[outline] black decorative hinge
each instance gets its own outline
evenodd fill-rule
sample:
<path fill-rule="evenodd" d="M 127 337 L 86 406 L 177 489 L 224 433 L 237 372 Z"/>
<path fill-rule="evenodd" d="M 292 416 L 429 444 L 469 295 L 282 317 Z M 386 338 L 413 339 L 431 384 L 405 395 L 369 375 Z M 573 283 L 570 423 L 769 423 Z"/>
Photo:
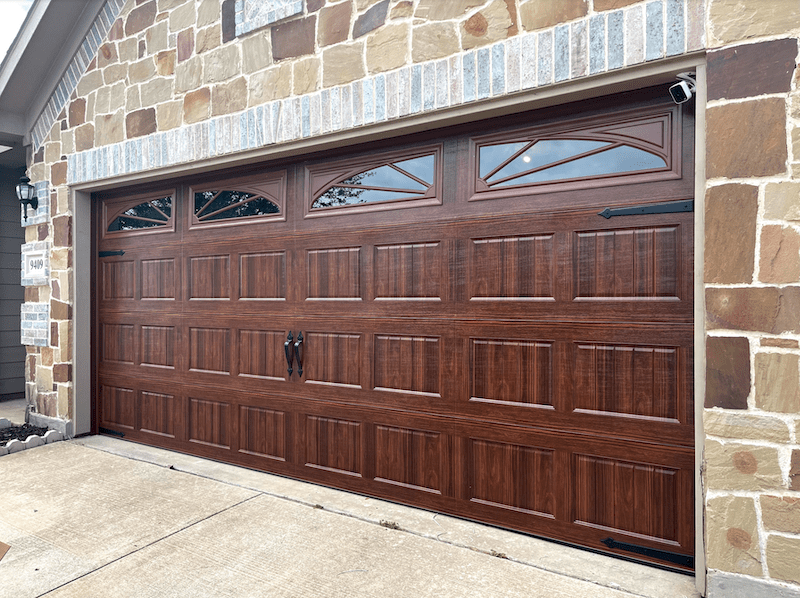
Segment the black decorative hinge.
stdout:
<path fill-rule="evenodd" d="M 100 427 L 99 430 L 100 433 L 103 434 L 111 435 L 119 437 L 124 437 L 125 434 L 121 432 L 102 427 Z"/>
<path fill-rule="evenodd" d="M 613 538 L 609 537 L 600 541 L 609 548 L 626 551 L 667 562 L 691 569 L 694 569 L 694 557 L 662 550 L 616 541 Z"/>
<path fill-rule="evenodd" d="M 125 252 L 122 250 L 117 250 L 115 251 L 100 251 L 99 253 L 99 257 L 103 257 L 120 256 L 124 255 Z"/>
<path fill-rule="evenodd" d="M 682 212 L 690 212 L 694 211 L 694 200 L 678 201 L 650 204 L 648 205 L 616 209 L 608 208 L 597 214 L 607 219 L 616 216 L 624 216 L 650 214 L 677 213 Z"/>

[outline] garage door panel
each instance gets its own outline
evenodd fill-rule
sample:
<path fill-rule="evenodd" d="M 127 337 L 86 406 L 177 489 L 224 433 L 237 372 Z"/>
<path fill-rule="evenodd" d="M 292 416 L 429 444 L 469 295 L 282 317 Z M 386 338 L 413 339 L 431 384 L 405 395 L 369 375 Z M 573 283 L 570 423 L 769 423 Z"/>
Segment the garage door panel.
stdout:
<path fill-rule="evenodd" d="M 289 429 L 290 416 L 283 410 L 244 405 L 238 405 L 239 427 L 238 450 L 243 453 L 262 458 L 283 462 L 287 460 L 291 435 Z"/>
<path fill-rule="evenodd" d="M 239 300 L 287 300 L 287 252 L 283 250 L 239 254 Z"/>

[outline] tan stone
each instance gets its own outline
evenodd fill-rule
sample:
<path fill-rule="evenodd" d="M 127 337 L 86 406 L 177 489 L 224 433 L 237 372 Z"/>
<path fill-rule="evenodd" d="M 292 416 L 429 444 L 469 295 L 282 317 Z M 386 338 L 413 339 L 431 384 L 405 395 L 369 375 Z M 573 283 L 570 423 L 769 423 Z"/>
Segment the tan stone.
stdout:
<path fill-rule="evenodd" d="M 72 355 L 72 321 L 63 321 L 58 323 L 59 336 L 60 342 L 60 349 L 64 355 Z"/>
<path fill-rule="evenodd" d="M 221 17 L 220 11 L 221 3 L 217 0 L 203 0 L 197 10 L 197 27 L 204 27 L 210 25 L 219 21 Z"/>
<path fill-rule="evenodd" d="M 319 13 L 317 29 L 317 39 L 320 47 L 331 45 L 345 41 L 349 36 L 352 11 L 352 5 L 348 2 L 331 5 L 323 8 Z"/>
<path fill-rule="evenodd" d="M 405 18 L 409 17 L 413 15 L 413 3 L 409 0 L 404 0 L 397 3 L 392 9 L 390 15 L 390 19 L 398 19 Z"/>
<path fill-rule="evenodd" d="M 91 92 L 99 88 L 103 85 L 103 76 L 101 70 L 94 70 L 83 75 L 77 86 L 76 91 L 79 96 L 86 96 Z"/>
<path fill-rule="evenodd" d="M 154 60 L 151 56 L 146 58 L 129 66 L 128 73 L 129 82 L 132 84 L 143 82 L 152 78 L 156 72 Z"/>
<path fill-rule="evenodd" d="M 163 12 L 168 11 L 185 3 L 192 0 L 158 0 L 158 8 L 159 12 Z"/>
<path fill-rule="evenodd" d="M 25 242 L 28 243 L 39 241 L 36 228 L 37 227 L 29 226 L 25 228 Z"/>
<path fill-rule="evenodd" d="M 762 337 L 759 344 L 763 347 L 772 347 L 794 349 L 800 348 L 800 341 L 786 338 L 770 338 Z"/>
<path fill-rule="evenodd" d="M 141 103 L 139 91 L 139 87 L 136 86 L 126 88 L 126 104 L 125 102 L 126 111 L 129 112 L 141 108 Z"/>
<path fill-rule="evenodd" d="M 126 114 L 126 137 L 129 139 L 155 133 L 157 130 L 155 109 L 151 107 L 146 109 L 138 110 Z"/>
<path fill-rule="evenodd" d="M 52 163 L 58 161 L 62 155 L 61 150 L 61 142 L 54 142 L 45 144 L 45 162 Z"/>
<path fill-rule="evenodd" d="M 145 37 L 147 52 L 148 55 L 153 55 L 168 48 L 168 27 L 166 22 L 160 22 L 149 28 L 146 32 Z"/>
<path fill-rule="evenodd" d="M 504 0 L 496 0 L 483 9 L 461 23 L 461 38 L 462 48 L 466 50 L 476 47 L 491 44 L 506 39 L 513 24 L 508 6 Z"/>
<path fill-rule="evenodd" d="M 107 67 L 103 70 L 103 77 L 106 85 L 110 85 L 117 82 L 125 81 L 128 73 L 128 64 L 115 64 Z"/>
<path fill-rule="evenodd" d="M 42 347 L 40 355 L 41 355 L 41 365 L 47 367 L 52 367 L 54 362 L 53 349 L 49 347 Z"/>
<path fill-rule="evenodd" d="M 800 221 L 800 183 L 795 182 L 767 183 L 765 190 L 765 218 L 772 220 Z"/>
<path fill-rule="evenodd" d="M 95 146 L 102 146 L 120 142 L 124 139 L 124 126 L 123 111 L 120 110 L 112 114 L 98 116 L 95 122 Z"/>
<path fill-rule="evenodd" d="M 319 88 L 320 80 L 320 67 L 321 63 L 319 58 L 315 56 L 296 60 L 293 64 L 293 92 L 296 96 L 314 92 Z"/>
<path fill-rule="evenodd" d="M 368 72 L 373 73 L 392 70 L 403 66 L 408 63 L 408 41 L 410 33 L 410 25 L 405 23 L 387 25 L 367 38 L 366 60 Z M 323 73 L 327 68 L 327 60 L 323 58 Z M 354 78 L 361 78 L 362 75 Z M 324 74 L 324 79 L 328 78 Z"/>
<path fill-rule="evenodd" d="M 355 0 L 357 10 L 362 11 L 384 0 Z M 450 1 L 452 0 L 447 0 Z"/>
<path fill-rule="evenodd" d="M 794 30 L 800 20 L 800 4 L 795 0 L 711 0 L 709 11 L 709 46 L 715 47 L 727 42 L 733 42 L 759 36 L 779 35 Z"/>
<path fill-rule="evenodd" d="M 761 496 L 760 500 L 762 512 L 762 519 L 765 529 L 796 534 L 800 534 L 800 497 L 778 496 Z"/>
<path fill-rule="evenodd" d="M 366 73 L 363 58 L 363 43 L 359 42 L 354 44 L 341 44 L 324 50 L 322 59 L 323 87 L 330 87 L 347 83 L 363 78 Z"/>
<path fill-rule="evenodd" d="M 449 0 L 445 2 L 438 0 L 420 0 L 414 15 L 416 18 L 428 21 L 435 21 L 455 19 L 463 15 L 472 8 L 485 4 L 485 0 Z"/>
<path fill-rule="evenodd" d="M 707 488 L 723 490 L 769 490 L 783 487 L 783 479 L 776 449 L 767 447 L 733 443 L 723 444 L 715 440 L 706 439 L 705 449 Z"/>
<path fill-rule="evenodd" d="M 43 392 L 51 391 L 53 385 L 52 368 L 38 365 L 36 367 L 36 386 L 38 391 Z"/>
<path fill-rule="evenodd" d="M 208 83 L 222 82 L 235 76 L 240 73 L 241 65 L 239 50 L 239 46 L 235 44 L 231 44 L 217 49 L 205 54 L 204 61 L 204 80 Z"/>
<path fill-rule="evenodd" d="M 800 236 L 793 228 L 775 225 L 767 225 L 762 228 L 760 256 L 760 267 L 759 280 L 767 283 L 782 284 L 800 281 Z"/>
<path fill-rule="evenodd" d="M 800 320 L 796 317 L 800 310 L 800 285 L 778 287 L 773 286 L 755 287 L 707 287 L 705 292 L 706 304 L 706 325 L 709 330 L 718 329 L 758 331 L 776 335 L 785 333 L 800 334 Z"/>
<path fill-rule="evenodd" d="M 57 186 L 66 184 L 67 176 L 67 162 L 61 162 L 53 163 L 51 167 L 50 181 L 52 185 Z"/>
<path fill-rule="evenodd" d="M 751 283 L 753 278 L 756 234 L 756 220 L 758 209 L 758 187 L 751 185 L 732 184 L 712 187 L 706 191 L 705 220 L 705 281 L 713 283 Z"/>
<path fill-rule="evenodd" d="M 133 8 L 125 20 L 125 35 L 132 36 L 148 27 L 154 22 L 157 10 L 156 1 L 152 0 Z"/>
<path fill-rule="evenodd" d="M 613 10 L 625 7 L 638 2 L 641 0 L 594 0 L 594 10 L 597 11 Z"/>
<path fill-rule="evenodd" d="M 65 155 L 69 155 L 75 151 L 74 136 L 74 131 L 70 130 L 62 132 L 62 149 Z"/>
<path fill-rule="evenodd" d="M 762 568 L 760 546 L 754 501 L 750 498 L 727 496 L 708 500 L 706 505 L 707 553 L 707 564 L 709 568 L 750 575 L 762 575 Z"/>
<path fill-rule="evenodd" d="M 227 83 L 215 85 L 212 90 L 212 98 L 211 102 L 212 110 L 211 115 L 215 116 L 237 112 L 243 110 L 247 107 L 247 83 L 245 77 L 240 77 Z"/>
<path fill-rule="evenodd" d="M 291 93 L 291 64 L 285 62 L 266 70 L 251 75 L 248 82 L 248 105 L 251 106 L 262 104 L 268 101 L 288 97 Z"/>
<path fill-rule="evenodd" d="M 125 106 L 126 99 L 127 87 L 124 82 L 120 81 L 109 88 L 109 111 L 112 112 L 117 110 Z"/>
<path fill-rule="evenodd" d="M 71 387 L 64 384 L 58 384 L 58 417 L 71 418 Z"/>
<path fill-rule="evenodd" d="M 438 59 L 458 53 L 460 49 L 460 42 L 456 24 L 452 22 L 434 22 L 413 27 L 412 36 L 412 60 L 416 63 Z"/>
<path fill-rule="evenodd" d="M 221 44 L 221 28 L 219 24 L 212 26 L 198 31 L 196 37 L 196 52 L 199 54 L 213 49 L 217 47 Z"/>
<path fill-rule="evenodd" d="M 165 76 L 174 74 L 175 70 L 176 54 L 175 50 L 167 50 L 159 53 L 156 58 L 156 68 L 158 75 Z"/>
<path fill-rule="evenodd" d="M 520 15 L 523 28 L 530 31 L 545 28 L 586 16 L 588 12 L 588 4 L 586 0 L 529 0 L 520 6 Z"/>
<path fill-rule="evenodd" d="M 269 36 L 263 33 L 258 33 L 244 39 L 242 43 L 243 67 L 243 73 L 249 74 L 266 68 L 272 64 L 272 56 L 270 40 Z"/>
<path fill-rule="evenodd" d="M 176 128 L 182 125 L 182 114 L 183 102 L 179 100 L 161 104 L 156 107 L 156 114 L 158 129 L 162 131 Z"/>
<path fill-rule="evenodd" d="M 90 149 L 94 147 L 95 139 L 95 126 L 91 123 L 87 123 L 75 129 L 75 149 L 78 151 L 82 151 Z"/>
<path fill-rule="evenodd" d="M 800 584 L 800 538 L 793 538 L 774 535 L 769 535 L 767 540 L 766 553 L 767 565 L 769 569 L 770 577 L 798 584 Z"/>
<path fill-rule="evenodd" d="M 171 11 L 169 18 L 169 28 L 170 32 L 174 33 L 195 25 L 196 21 L 196 12 L 194 2 L 188 2 Z"/>
<path fill-rule="evenodd" d="M 798 355 L 774 353 L 758 353 L 755 357 L 755 388 L 756 406 L 767 411 L 786 413 L 800 413 L 800 378 L 799 359 Z"/>
<path fill-rule="evenodd" d="M 110 108 L 110 95 L 111 87 L 105 86 L 96 91 L 96 95 L 95 110 L 96 114 L 105 114 L 111 111 Z"/>
<path fill-rule="evenodd" d="M 199 88 L 202 81 L 203 71 L 203 65 L 202 58 L 196 56 L 178 64 L 175 68 L 175 84 L 176 92 L 183 92 Z"/>
<path fill-rule="evenodd" d="M 168 101 L 172 96 L 172 80 L 165 78 L 155 78 L 141 85 L 141 104 L 143 107 L 154 106 L 162 102 Z"/>
<path fill-rule="evenodd" d="M 99 68 L 103 68 L 118 61 L 117 47 L 115 43 L 109 42 L 99 47 L 97 54 L 97 65 Z"/>
<path fill-rule="evenodd" d="M 703 419 L 703 429 L 707 435 L 740 440 L 759 440 L 780 443 L 786 443 L 790 440 L 788 427 L 786 423 L 777 418 L 716 409 L 705 409 Z"/>
<path fill-rule="evenodd" d="M 184 96 L 183 105 L 183 112 L 184 122 L 189 123 L 193 123 L 207 119 L 209 115 L 210 101 L 210 92 L 209 88 L 202 88 L 188 93 Z"/>
<path fill-rule="evenodd" d="M 138 43 L 136 38 L 130 38 L 118 42 L 118 50 L 120 62 L 133 62 L 138 60 Z"/>

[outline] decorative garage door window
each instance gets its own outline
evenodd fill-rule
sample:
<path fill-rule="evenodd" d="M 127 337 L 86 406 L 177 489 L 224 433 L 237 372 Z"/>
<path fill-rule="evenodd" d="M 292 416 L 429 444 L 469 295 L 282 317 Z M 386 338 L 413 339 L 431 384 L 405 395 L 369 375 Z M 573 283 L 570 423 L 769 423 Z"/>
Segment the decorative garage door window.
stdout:
<path fill-rule="evenodd" d="M 672 157 L 673 113 L 667 113 L 654 118 L 634 119 L 554 134 L 536 131 L 524 136 L 498 142 L 494 140 L 477 142 L 478 174 L 476 192 L 578 181 L 596 180 L 592 186 L 618 184 L 632 175 L 672 174 Z"/>
<path fill-rule="evenodd" d="M 106 204 L 107 224 L 106 232 L 111 233 L 130 231 L 139 231 L 143 229 L 172 228 L 173 212 L 173 195 L 169 194 L 144 201 L 139 198 L 134 205 L 130 206 L 130 200 L 124 203 L 116 202 L 112 204 Z"/>
<path fill-rule="evenodd" d="M 419 200 L 437 200 L 439 160 L 440 152 L 438 146 L 428 152 L 411 156 L 407 155 L 399 157 L 395 154 L 367 164 L 352 165 L 323 171 L 312 171 L 311 180 L 314 187 L 311 206 L 311 211 L 394 202 L 413 202 L 417 206 Z"/>
<path fill-rule="evenodd" d="M 256 180 L 223 181 L 192 189 L 193 205 L 193 225 L 229 223 L 254 220 L 275 219 L 284 220 L 283 208 L 285 193 L 285 172 L 273 173 L 265 182 L 262 177 Z"/>

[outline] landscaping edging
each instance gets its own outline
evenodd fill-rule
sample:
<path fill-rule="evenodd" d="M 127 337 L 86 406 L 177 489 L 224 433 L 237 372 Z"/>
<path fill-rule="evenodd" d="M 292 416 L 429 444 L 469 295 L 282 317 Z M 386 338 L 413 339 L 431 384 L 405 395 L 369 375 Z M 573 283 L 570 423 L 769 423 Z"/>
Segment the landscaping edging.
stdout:
<path fill-rule="evenodd" d="M 24 441 L 13 439 L 8 442 L 5 446 L 0 446 L 0 456 L 14 453 L 31 448 L 59 441 L 64 439 L 64 435 L 59 431 L 50 429 L 43 436 L 35 435 L 31 435 Z M 7 418 L 0 418 L 0 429 L 4 429 L 14 425 Z"/>

